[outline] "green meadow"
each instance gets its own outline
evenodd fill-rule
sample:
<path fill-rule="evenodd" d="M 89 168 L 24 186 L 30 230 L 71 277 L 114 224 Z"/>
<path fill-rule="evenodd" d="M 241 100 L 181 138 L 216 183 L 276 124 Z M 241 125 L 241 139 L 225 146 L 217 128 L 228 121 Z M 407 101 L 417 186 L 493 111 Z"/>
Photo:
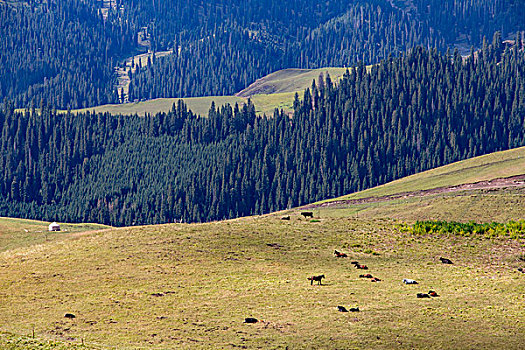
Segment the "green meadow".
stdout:
<path fill-rule="evenodd" d="M 325 76 L 329 74 L 333 82 L 339 81 L 347 70 L 346 68 L 322 68 L 313 70 L 299 69 L 288 69 L 275 72 L 265 76 L 234 96 L 215 96 L 180 98 L 161 98 L 144 101 L 121 104 L 111 104 L 75 110 L 71 112 L 84 112 L 89 111 L 101 113 L 121 114 L 125 115 L 134 114 L 142 115 L 169 111 L 179 100 L 183 100 L 191 111 L 206 117 L 213 101 L 218 107 L 227 104 L 233 105 L 237 104 L 242 105 L 251 99 L 259 115 L 271 116 L 276 108 L 289 113 L 293 112 L 293 104 L 295 92 L 302 98 L 305 89 L 311 87 L 313 79 L 317 81 L 321 73 Z"/>
<path fill-rule="evenodd" d="M 391 219 L 335 218 L 322 216 L 313 221 L 304 219 L 294 210 L 289 221 L 280 220 L 280 214 L 204 224 L 175 224 L 104 230 L 33 246 L 25 246 L 0 253 L 0 297 L 2 301 L 0 344 L 8 344 L 19 336 L 32 337 L 33 328 L 38 341 L 50 348 L 61 347 L 51 343 L 84 345 L 97 348 L 206 349 L 262 348 L 317 349 L 322 348 L 391 349 L 496 348 L 519 349 L 524 347 L 525 316 L 523 312 L 524 275 L 516 270 L 523 262 L 524 241 L 476 237 L 420 235 L 407 234 L 397 229 L 399 222 Z M 307 277 L 324 273 L 323 285 L 310 285 Z M 440 297 L 419 300 L 415 294 L 435 290 Z M 336 311 L 339 305 L 359 308 L 360 312 L 344 313 Z M 374 283 L 358 276 L 368 272 L 382 280 Z M 357 270 L 350 263 L 353 259 L 368 266 L 368 270 Z M 454 265 L 443 265 L 438 260 L 442 255 L 454 260 Z M 419 285 L 403 285 L 402 278 L 416 279 Z M 349 258 L 334 258 L 334 249 L 347 253 Z M 244 324 L 244 317 L 254 317 L 261 321 L 255 324 Z M 67 320 L 64 313 L 73 313 L 77 318 Z M 31 348 L 25 344 L 11 348 Z"/>
<path fill-rule="evenodd" d="M 522 234 L 512 237 L 449 233 L 422 234 L 405 229 L 417 220 L 475 221 L 504 223 L 525 218 L 525 192 L 523 186 L 516 186 L 440 193 L 365 203 L 340 202 L 312 208 L 314 219 L 303 218 L 300 208 L 271 214 L 203 224 L 177 224 L 116 228 L 93 225 L 62 225 L 64 232 L 45 234 L 48 222 L 0 218 L 0 348 L 17 349 L 372 349 L 523 349 L 525 345 L 525 274 L 517 270 L 525 267 L 525 241 Z M 356 194 L 352 198 L 388 195 L 523 174 L 522 148 L 453 164 Z M 311 285 L 307 277 L 325 274 L 322 285 Z M 440 297 L 419 299 L 415 294 L 436 291 Z M 339 312 L 337 306 L 359 307 L 359 312 Z M 368 273 L 382 280 L 377 283 L 358 275 Z M 368 270 L 357 270 L 350 261 L 366 265 Z M 417 285 L 404 285 L 404 277 L 418 281 Z M 252 324 L 243 323 L 246 317 L 255 317 L 259 322 Z M 348 258 L 335 258 L 334 250 L 346 253 Z M 453 265 L 441 264 L 440 257 L 452 259 Z M 64 318 L 65 313 L 74 313 L 75 319 Z"/>

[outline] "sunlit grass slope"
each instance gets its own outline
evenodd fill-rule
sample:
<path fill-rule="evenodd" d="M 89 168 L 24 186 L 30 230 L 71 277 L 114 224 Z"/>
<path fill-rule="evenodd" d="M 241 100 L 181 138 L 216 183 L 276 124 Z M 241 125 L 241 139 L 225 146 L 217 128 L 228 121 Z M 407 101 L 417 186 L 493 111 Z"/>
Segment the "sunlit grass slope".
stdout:
<path fill-rule="evenodd" d="M 437 220 L 467 222 L 473 221 L 478 223 L 495 221 L 504 223 L 513 220 L 525 219 L 525 187 L 520 188 L 492 189 L 444 193 L 425 196 L 403 197 L 384 201 L 357 203 L 341 203 L 315 208 L 314 212 L 324 217 L 339 218 L 348 217 L 371 218 L 392 218 L 409 222 L 420 220 Z"/>
<path fill-rule="evenodd" d="M 146 113 L 153 114 L 161 112 L 168 112 L 172 107 L 175 104 L 181 99 L 177 98 L 160 98 L 151 100 L 133 103 L 119 104 L 103 105 L 95 107 L 76 110 L 72 112 L 83 112 L 90 111 L 115 114 L 129 115 L 132 114 L 145 115 Z M 234 96 L 211 96 L 207 97 L 183 98 L 182 100 L 187 104 L 188 108 L 195 113 L 206 117 L 213 101 L 218 107 L 226 104 L 235 105 L 235 103 L 244 104 L 246 99 Z"/>
<path fill-rule="evenodd" d="M 523 349 L 525 345 L 525 315 L 523 311 L 525 275 L 516 269 L 525 266 L 525 240 L 500 238 L 464 237 L 449 235 L 417 235 L 400 231 L 397 219 L 410 221 L 428 219 L 491 222 L 523 219 L 525 215 L 525 191 L 523 187 L 447 192 L 421 197 L 400 197 L 393 200 L 314 208 L 315 220 L 307 220 L 300 215 L 301 210 L 290 210 L 265 216 L 202 224 L 174 224 L 114 229 L 99 225 L 61 226 L 69 231 L 45 235 L 48 222 L 0 218 L 0 349 L 67 349 L 84 343 L 85 349 L 257 349 Z M 523 159 L 525 147 L 459 162 L 397 181 L 354 197 L 382 196 L 519 175 L 524 172 Z M 322 286 L 310 285 L 307 277 L 320 274 L 327 276 Z M 435 289 L 440 297 L 419 300 L 415 294 Z M 337 305 L 360 308 L 356 313 L 337 312 Z M 368 266 L 368 271 L 357 270 L 350 263 L 353 259 Z M 358 276 L 368 272 L 382 280 L 374 283 Z M 453 259 L 454 265 L 444 265 L 439 262 L 441 255 Z M 332 256 L 335 249 L 349 254 L 345 260 Z M 416 279 L 419 285 L 403 285 L 402 278 Z M 263 322 L 243 324 L 245 317 L 255 317 Z M 65 313 L 74 313 L 75 319 L 64 318 Z M 290 215 L 290 220 L 281 220 L 281 215 Z"/>
<path fill-rule="evenodd" d="M 59 240 L 83 232 L 103 229 L 107 229 L 110 226 L 89 223 L 83 224 L 74 224 L 60 223 L 61 231 L 57 232 L 48 232 L 48 226 L 51 222 L 45 222 L 33 220 L 20 219 L 0 217 L 0 252 L 20 247 L 25 247 L 50 241 Z"/>
<path fill-rule="evenodd" d="M 394 221 L 345 218 L 321 218 L 319 222 L 306 221 L 295 211 L 288 222 L 275 215 L 196 225 L 176 224 L 116 229 L 84 235 L 77 239 L 49 242 L 36 248 L 24 247 L 0 253 L 0 331 L 29 336 L 34 328 L 37 339 L 52 339 L 103 348 L 134 349 L 233 349 L 237 348 L 292 349 L 423 349 L 499 348 L 518 349 L 525 347 L 525 315 L 523 311 L 524 275 L 517 271 L 523 251 L 523 242 L 513 240 L 454 237 L 415 236 L 398 232 Z M 364 272 L 351 266 L 352 259 L 369 266 L 369 272 L 383 281 L 374 283 L 357 276 Z M 416 299 L 416 293 L 435 289 L 441 297 L 429 299 Z M 325 274 L 323 286 L 311 286 L 307 277 L 316 274 Z M 337 305 L 360 308 L 358 313 L 337 312 Z M 404 277 L 419 280 L 419 285 L 408 286 L 400 282 Z M 334 249 L 349 253 L 347 260 L 333 257 Z M 455 265 L 442 265 L 438 259 L 441 255 L 451 258 Z M 244 317 L 254 317 L 265 322 L 243 324 Z M 76 319 L 64 319 L 65 312 L 76 314 Z"/>
<path fill-rule="evenodd" d="M 333 201 L 385 196 L 408 192 L 461 185 L 462 184 L 471 183 L 508 177 L 525 174 L 525 147 L 494 153 L 465 160 L 406 177 L 383 185 L 359 192 L 332 199 L 325 200 L 320 203 Z"/>
<path fill-rule="evenodd" d="M 314 80 L 318 83 L 319 77 L 322 73 L 325 77 L 329 74 L 332 82 L 338 82 L 343 76 L 347 70 L 347 68 L 343 68 L 325 67 L 327 68 L 311 69 L 285 69 L 274 72 L 258 80 L 245 89 L 235 95 L 246 97 L 261 94 L 290 93 L 290 92 L 303 91 L 307 88 L 311 87 Z"/>
<path fill-rule="evenodd" d="M 77 349 L 90 350 L 101 349 L 100 347 L 86 344 L 76 344 L 68 341 L 46 340 L 40 338 L 34 337 L 32 333 L 29 335 L 24 336 L 7 333 L 0 333 L 0 349 L 17 350 L 46 350 L 50 349 L 57 350 L 66 350 Z"/>
<path fill-rule="evenodd" d="M 304 90 L 310 87 L 313 80 L 318 80 L 320 74 L 330 74 L 332 81 L 336 82 L 341 79 L 347 69 L 330 67 L 310 70 L 294 69 L 288 69 L 275 72 L 259 80 L 235 96 L 214 96 L 181 98 L 193 112 L 202 116 L 207 116 L 211 103 L 215 102 L 216 106 L 243 104 L 250 98 L 254 104 L 258 114 L 271 116 L 276 108 L 281 109 L 288 113 L 293 111 L 293 102 L 296 91 L 302 97 Z M 154 114 L 161 112 L 168 112 L 180 98 L 159 98 L 151 100 L 121 104 L 111 104 L 75 110 L 72 112 L 84 112 L 89 111 L 128 115 L 133 114 L 143 115 L 147 113 Z"/>
<path fill-rule="evenodd" d="M 97 106 L 97 107 L 75 110 L 72 112 L 86 112 L 86 111 L 128 115 L 132 114 L 145 115 L 146 113 L 153 114 L 161 112 L 168 112 L 179 100 L 183 100 L 187 104 L 188 108 L 198 115 L 207 116 L 213 101 L 219 107 L 228 104 L 233 105 L 238 104 L 241 106 L 248 102 L 248 98 L 233 96 L 212 96 L 210 97 L 205 97 L 185 98 L 181 99 L 175 98 L 163 98 L 133 103 Z M 295 93 L 289 93 L 265 94 L 255 95 L 250 97 L 255 107 L 257 114 L 271 116 L 276 108 L 280 110 L 282 109 L 286 112 L 292 112 Z"/>

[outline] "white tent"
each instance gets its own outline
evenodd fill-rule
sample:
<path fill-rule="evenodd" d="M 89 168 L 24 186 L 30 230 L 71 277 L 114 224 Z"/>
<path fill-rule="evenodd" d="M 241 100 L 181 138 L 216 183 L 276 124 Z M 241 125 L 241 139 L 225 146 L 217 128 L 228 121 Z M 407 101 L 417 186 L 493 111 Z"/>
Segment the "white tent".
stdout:
<path fill-rule="evenodd" d="M 58 223 L 54 222 L 49 225 L 49 231 L 60 231 L 60 225 Z"/>

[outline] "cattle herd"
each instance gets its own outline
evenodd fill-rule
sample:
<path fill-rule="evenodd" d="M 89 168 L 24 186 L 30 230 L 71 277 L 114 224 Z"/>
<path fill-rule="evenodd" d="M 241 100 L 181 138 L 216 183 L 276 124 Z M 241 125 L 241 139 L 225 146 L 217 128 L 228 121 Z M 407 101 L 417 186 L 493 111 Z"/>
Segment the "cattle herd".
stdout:
<path fill-rule="evenodd" d="M 438 293 L 432 290 L 427 293 L 417 293 L 416 296 L 418 298 L 426 298 L 439 297 Z M 371 282 L 379 282 L 382 280 L 369 273 L 359 275 L 359 278 L 363 278 L 370 279 Z M 322 285 L 322 279 L 326 277 L 323 275 L 316 276 L 312 276 L 307 278 L 311 283 L 312 286 L 314 281 L 318 281 L 318 285 Z M 359 263 L 358 261 L 352 261 L 351 263 L 355 268 L 360 269 L 368 270 L 368 267 Z M 349 256 L 345 253 L 339 252 L 338 250 L 334 250 L 334 254 L 336 258 L 346 258 Z M 406 284 L 418 284 L 418 282 L 412 279 L 405 278 L 401 281 Z M 451 260 L 446 258 L 440 257 L 439 260 L 444 264 L 454 264 Z M 350 311 L 343 306 L 337 306 L 338 311 L 343 312 L 347 312 Z M 358 307 L 349 309 L 354 312 L 359 311 Z"/>
<path fill-rule="evenodd" d="M 417 293 L 416 296 L 418 298 L 428 298 L 439 297 L 438 292 L 431 290 L 427 293 Z M 313 285 L 314 281 L 317 282 L 317 285 L 322 285 L 322 279 L 326 278 L 323 273 L 322 275 L 315 275 L 307 278 L 310 282 L 311 285 Z M 377 277 L 374 277 L 372 274 L 368 273 L 359 275 L 359 278 L 363 278 L 368 279 L 372 282 L 379 282 L 382 280 Z M 359 307 L 347 308 L 343 306 L 337 306 L 338 311 L 343 312 L 360 312 Z M 351 264 L 357 269 L 368 270 L 368 266 L 360 264 L 358 261 L 351 261 Z M 334 250 L 334 254 L 336 258 L 348 258 L 348 254 Z M 419 284 L 416 280 L 405 278 L 401 281 L 405 284 Z M 454 264 L 451 260 L 447 258 L 440 257 L 439 259 L 442 264 Z M 306 218 L 310 217 L 313 218 L 313 212 L 301 212 L 301 215 Z M 253 318 L 246 318 L 244 323 L 254 323 L 258 321 Z M 281 217 L 281 220 L 290 220 L 290 215 Z M 521 268 L 517 268 L 519 272 L 525 273 L 525 269 Z"/>

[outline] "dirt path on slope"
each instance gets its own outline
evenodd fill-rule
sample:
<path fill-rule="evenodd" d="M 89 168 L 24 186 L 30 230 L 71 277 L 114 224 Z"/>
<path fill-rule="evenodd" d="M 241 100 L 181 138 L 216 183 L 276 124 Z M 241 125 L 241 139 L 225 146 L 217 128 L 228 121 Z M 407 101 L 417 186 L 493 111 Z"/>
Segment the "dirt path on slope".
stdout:
<path fill-rule="evenodd" d="M 300 208 L 304 209 L 309 209 L 329 207 L 344 205 L 384 202 L 401 199 L 416 197 L 422 197 L 440 194 L 450 193 L 462 191 L 469 191 L 487 189 L 495 189 L 510 188 L 525 187 L 525 174 L 506 178 L 501 178 L 490 180 L 447 187 L 440 187 L 432 189 L 407 192 L 384 196 L 375 196 L 356 199 L 340 200 L 319 204 L 312 204 Z"/>

